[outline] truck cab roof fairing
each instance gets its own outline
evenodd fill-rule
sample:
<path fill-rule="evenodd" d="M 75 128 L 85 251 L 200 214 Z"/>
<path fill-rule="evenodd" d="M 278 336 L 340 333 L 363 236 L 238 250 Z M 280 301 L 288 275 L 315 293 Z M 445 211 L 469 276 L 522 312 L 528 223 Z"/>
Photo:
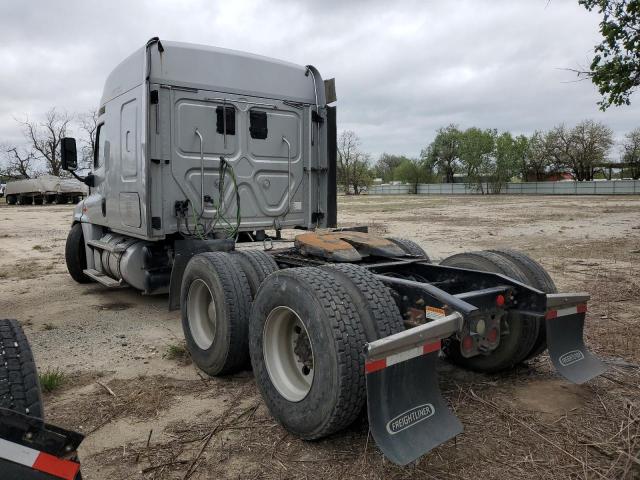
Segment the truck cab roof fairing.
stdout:
<path fill-rule="evenodd" d="M 228 49 L 162 40 L 164 51 L 160 54 L 156 44 L 151 45 L 151 61 L 150 82 L 180 87 L 191 88 L 264 98 L 270 98 L 310 104 L 316 104 L 313 77 L 306 75 L 307 67 L 263 56 Z M 118 65 L 107 78 L 100 105 L 139 85 L 144 81 L 145 47 L 139 49 Z M 318 105 L 322 106 L 326 104 L 322 79 L 314 68 L 316 75 Z"/>

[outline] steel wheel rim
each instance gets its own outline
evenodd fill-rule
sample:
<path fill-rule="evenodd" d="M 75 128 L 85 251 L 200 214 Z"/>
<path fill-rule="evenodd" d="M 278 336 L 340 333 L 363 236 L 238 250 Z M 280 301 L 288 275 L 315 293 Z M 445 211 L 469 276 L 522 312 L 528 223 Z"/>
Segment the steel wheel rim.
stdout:
<path fill-rule="evenodd" d="M 209 286 L 202 279 L 195 279 L 189 287 L 187 302 L 187 316 L 189 327 L 193 340 L 200 349 L 206 350 L 212 346 L 215 336 L 217 328 L 217 323 L 215 303 Z"/>
<path fill-rule="evenodd" d="M 314 359 L 313 350 L 307 330 L 299 315 L 289 307 L 280 306 L 273 309 L 269 314 L 265 322 L 263 333 L 263 356 L 268 374 L 273 385 L 284 398 L 292 402 L 298 402 L 304 399 L 310 391 L 313 382 L 314 372 Z"/>

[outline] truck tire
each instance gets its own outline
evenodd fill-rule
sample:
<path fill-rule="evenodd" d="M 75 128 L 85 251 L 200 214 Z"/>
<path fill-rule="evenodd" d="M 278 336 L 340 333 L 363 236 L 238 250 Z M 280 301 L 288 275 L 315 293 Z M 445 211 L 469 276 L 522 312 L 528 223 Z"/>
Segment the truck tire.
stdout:
<path fill-rule="evenodd" d="M 36 205 L 42 205 L 44 201 L 43 197 L 41 196 L 37 196 L 39 197 L 34 197 L 33 202 Z"/>
<path fill-rule="evenodd" d="M 186 266 L 181 287 L 181 305 L 182 325 L 188 349 L 195 364 L 208 375 L 217 376 L 234 373 L 242 369 L 248 362 L 248 322 L 251 299 L 250 288 L 246 277 L 240 265 L 232 255 L 226 252 L 207 252 L 193 256 Z"/>
<path fill-rule="evenodd" d="M 251 360 L 256 381 L 263 398 L 272 415 L 289 431 L 306 440 L 316 440 L 345 428 L 357 418 L 365 403 L 364 357 L 361 352 L 366 342 L 359 315 L 348 292 L 330 271 L 314 267 L 284 269 L 274 273 L 261 286 L 253 303 L 250 320 L 249 341 Z"/>
<path fill-rule="evenodd" d="M 479 355 L 469 358 L 462 357 L 459 339 L 451 337 L 444 342 L 443 350 L 447 357 L 454 363 L 471 370 L 488 373 L 493 373 L 509 369 L 522 362 L 531 351 L 537 339 L 539 327 L 538 321 L 534 317 L 514 316 L 508 319 L 509 325 L 509 334 L 501 336 L 499 346 L 487 355 Z M 442 261 L 440 265 L 478 270 L 503 274 L 520 282 L 527 283 L 526 275 L 513 263 L 496 253 L 485 251 L 456 254 Z"/>
<path fill-rule="evenodd" d="M 29 196 L 20 196 L 19 200 L 21 205 L 29 205 L 33 204 L 33 197 Z"/>
<path fill-rule="evenodd" d="M 44 418 L 44 412 L 38 374 L 30 346 L 19 323 L 12 319 L 1 319 L 0 324 L 0 407 L 9 409 L 38 418 Z"/>
<path fill-rule="evenodd" d="M 56 199 L 56 195 L 54 194 L 50 194 L 45 196 L 45 203 L 48 204 L 53 204 Z"/>
<path fill-rule="evenodd" d="M 241 250 L 232 253 L 241 266 L 249 284 L 251 295 L 252 300 L 264 279 L 272 273 L 280 269 L 272 256 L 261 250 Z"/>
<path fill-rule="evenodd" d="M 70 230 L 66 241 L 65 250 L 65 257 L 67 269 L 71 277 L 77 282 L 81 284 L 91 283 L 92 279 L 82 272 L 87 268 L 86 251 L 82 228 L 82 223 L 75 223 Z"/>
<path fill-rule="evenodd" d="M 320 268 L 330 271 L 335 278 L 348 292 L 356 309 L 360 314 L 363 328 L 367 342 L 371 342 L 399 332 L 404 330 L 404 323 L 402 317 L 389 289 L 372 274 L 366 268 L 351 264 L 331 264 Z"/>
<path fill-rule="evenodd" d="M 10 205 L 14 205 L 17 203 L 17 199 L 15 195 L 7 195 L 6 198 L 6 203 Z"/>
<path fill-rule="evenodd" d="M 394 243 L 407 253 L 407 254 L 423 258 L 429 263 L 432 263 L 426 251 L 419 245 L 414 241 L 402 238 L 392 237 L 387 237 L 386 239 Z"/>
<path fill-rule="evenodd" d="M 527 284 L 545 293 L 557 293 L 557 288 L 553 280 L 541 265 L 526 254 L 510 249 L 496 249 L 491 251 L 496 253 L 508 259 L 517 265 L 527 278 Z M 536 341 L 531 351 L 526 357 L 525 361 L 534 358 L 544 352 L 547 348 L 546 337 L 546 323 L 543 318 L 542 320 L 538 320 L 539 330 Z"/>
<path fill-rule="evenodd" d="M 60 194 L 56 196 L 55 203 L 58 204 L 66 204 L 68 200 L 66 196 Z"/>

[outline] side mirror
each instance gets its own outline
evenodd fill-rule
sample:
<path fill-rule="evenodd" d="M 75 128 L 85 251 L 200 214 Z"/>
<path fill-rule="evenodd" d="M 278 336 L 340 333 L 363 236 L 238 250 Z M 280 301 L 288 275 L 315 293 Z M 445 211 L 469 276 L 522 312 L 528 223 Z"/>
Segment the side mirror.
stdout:
<path fill-rule="evenodd" d="M 75 138 L 69 137 L 64 137 L 61 141 L 61 163 L 62 169 L 69 171 L 73 171 L 77 169 L 77 157 L 76 142 Z"/>

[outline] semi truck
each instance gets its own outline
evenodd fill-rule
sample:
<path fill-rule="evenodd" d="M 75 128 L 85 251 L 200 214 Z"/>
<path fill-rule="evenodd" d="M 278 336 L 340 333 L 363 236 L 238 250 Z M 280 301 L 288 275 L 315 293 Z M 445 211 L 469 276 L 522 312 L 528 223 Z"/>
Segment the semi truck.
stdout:
<path fill-rule="evenodd" d="M 547 351 L 558 373 L 571 382 L 583 383 L 606 370 L 606 366 L 584 346 L 583 329 L 589 296 L 586 292 L 558 293 L 550 276 L 537 262 L 521 252 L 502 249 L 455 254 L 436 265 L 422 247 L 410 239 L 377 237 L 364 228 L 342 229 L 337 227 L 335 81 L 323 79 L 317 68 L 241 52 L 153 38 L 116 67 L 107 79 L 100 104 L 93 171 L 85 177 L 77 176 L 76 140 L 66 137 L 62 143 L 62 165 L 90 188 L 90 194 L 75 207 L 65 253 L 68 272 L 79 283 L 97 282 L 108 288 L 132 287 L 147 295 L 167 293 L 169 310 L 179 310 L 186 342 L 195 365 L 209 375 L 228 375 L 250 366 L 268 410 L 286 429 L 306 440 L 323 438 L 348 426 L 366 409 L 372 435 L 382 452 L 394 463 L 407 464 L 461 432 L 462 426 L 440 393 L 436 368 L 440 355 L 461 367 L 480 372 L 496 372 L 510 369 Z M 280 243 L 283 229 L 299 231 L 292 243 Z"/>

